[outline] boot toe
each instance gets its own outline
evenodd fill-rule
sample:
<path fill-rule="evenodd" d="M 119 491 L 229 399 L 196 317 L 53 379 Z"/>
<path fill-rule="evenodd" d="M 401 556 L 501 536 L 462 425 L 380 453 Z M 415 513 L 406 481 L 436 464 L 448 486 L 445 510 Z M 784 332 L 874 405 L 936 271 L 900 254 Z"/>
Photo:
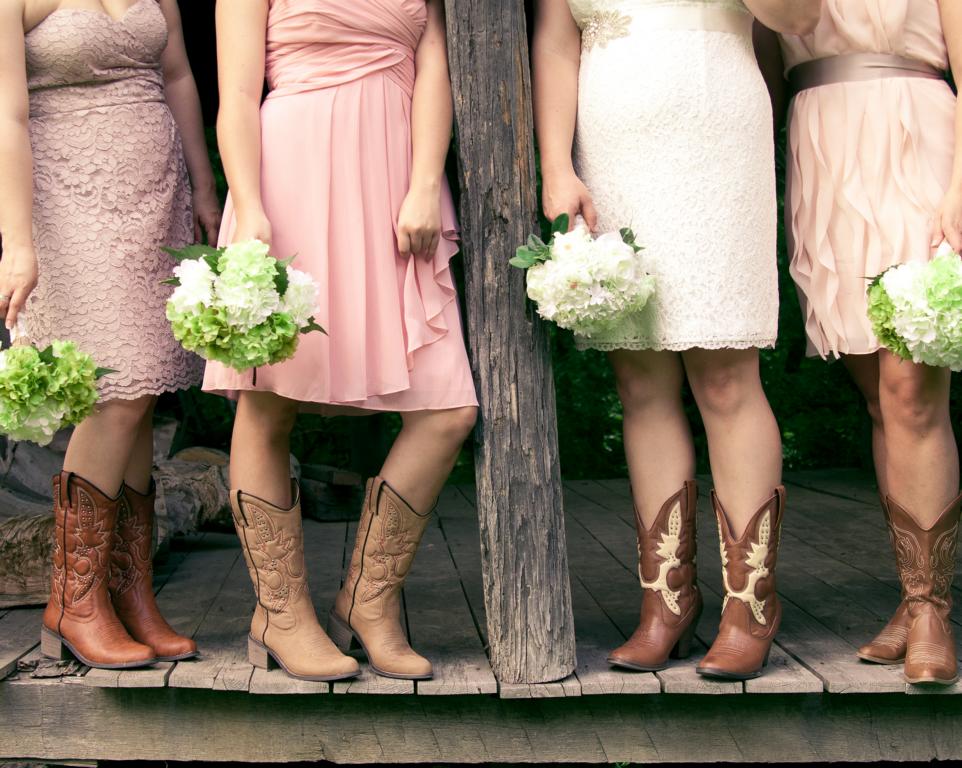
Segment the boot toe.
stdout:
<path fill-rule="evenodd" d="M 150 643 L 158 659 L 162 661 L 184 660 L 198 656 L 198 649 L 195 641 L 190 638 L 178 636 L 167 640 L 159 641 Z"/>

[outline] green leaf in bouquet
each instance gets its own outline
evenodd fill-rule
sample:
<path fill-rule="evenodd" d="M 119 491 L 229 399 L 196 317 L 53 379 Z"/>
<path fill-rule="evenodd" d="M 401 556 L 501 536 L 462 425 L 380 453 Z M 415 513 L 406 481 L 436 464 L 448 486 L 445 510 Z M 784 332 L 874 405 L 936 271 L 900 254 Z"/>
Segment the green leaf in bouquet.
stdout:
<path fill-rule="evenodd" d="M 48 345 L 47 347 L 39 351 L 39 357 L 41 361 L 45 364 L 53 364 L 56 358 L 55 357 L 53 347 L 52 345 Z"/>
<path fill-rule="evenodd" d="M 315 321 L 313 317 L 308 320 L 308 325 L 304 327 L 301 331 L 302 334 L 306 334 L 312 332 L 319 332 L 325 335 L 328 335 L 325 329 Z"/>
<path fill-rule="evenodd" d="M 119 372 L 116 369 L 104 368 L 99 367 L 95 369 L 94 375 L 95 379 L 100 379 L 108 375 Z"/>
<path fill-rule="evenodd" d="M 628 227 L 624 227 L 619 230 L 622 240 L 628 245 L 637 253 L 641 251 L 642 247 L 637 244 L 636 240 L 636 236 L 632 229 Z"/>
<path fill-rule="evenodd" d="M 279 296 L 283 297 L 286 293 L 289 283 L 289 279 L 287 271 L 287 264 L 290 262 L 284 262 L 277 260 L 276 265 L 275 278 L 274 280 L 276 289 Z"/>
<path fill-rule="evenodd" d="M 181 283 L 180 279 L 176 277 L 172 277 L 165 280 L 161 281 L 161 284 L 168 285 L 176 287 L 180 287 Z"/>
<path fill-rule="evenodd" d="M 202 244 L 192 244 L 179 249 L 164 247 L 161 249 L 175 258 L 178 262 L 188 260 L 195 260 L 203 258 L 211 265 L 212 269 L 216 269 L 217 260 L 225 249 Z"/>
<path fill-rule="evenodd" d="M 563 213 L 556 218 L 552 223 L 551 230 L 552 235 L 559 233 L 564 233 L 568 232 L 570 223 L 570 218 L 567 213 Z"/>
<path fill-rule="evenodd" d="M 533 266 L 540 261 L 544 261 L 546 257 L 539 257 L 539 253 L 528 246 L 521 246 L 516 251 L 515 257 L 510 260 L 509 264 L 520 269 L 527 269 Z"/>
<path fill-rule="evenodd" d="M 533 234 L 529 236 L 526 246 L 533 251 L 545 250 L 549 248 L 537 234 Z"/>

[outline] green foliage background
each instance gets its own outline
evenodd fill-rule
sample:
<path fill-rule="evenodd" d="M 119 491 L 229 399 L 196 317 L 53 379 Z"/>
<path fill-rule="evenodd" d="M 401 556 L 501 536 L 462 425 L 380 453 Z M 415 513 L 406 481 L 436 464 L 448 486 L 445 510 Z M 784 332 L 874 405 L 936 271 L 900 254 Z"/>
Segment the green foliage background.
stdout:
<path fill-rule="evenodd" d="M 780 223 L 778 258 L 781 300 L 778 346 L 762 352 L 762 379 L 782 431 L 786 469 L 845 467 L 871 468 L 870 425 L 859 395 L 840 363 L 805 357 L 806 340 L 796 292 L 788 271 L 788 259 L 783 229 Z M 552 331 L 553 358 L 557 391 L 560 449 L 563 475 L 572 478 L 624 476 L 627 472 L 621 442 L 622 413 L 610 368 L 603 353 L 576 351 L 570 333 Z M 163 408 L 183 419 L 178 445 L 202 444 L 228 449 L 233 407 L 223 398 L 194 391 L 165 399 Z M 302 416 L 292 439 L 292 451 L 303 461 L 346 466 L 351 463 L 351 433 L 357 431 L 356 420 Z M 708 471 L 706 435 L 690 394 L 686 392 L 686 407 L 693 426 L 700 471 Z M 463 482 L 473 481 L 470 444 L 462 455 L 452 479 Z M 379 418 L 386 446 L 401 424 L 394 415 Z M 962 377 L 953 377 L 952 410 L 955 420 L 962 407 Z M 209 141 L 222 196 L 227 192 L 212 132 Z M 784 166 L 779 162 L 779 189 L 783 189 Z"/>

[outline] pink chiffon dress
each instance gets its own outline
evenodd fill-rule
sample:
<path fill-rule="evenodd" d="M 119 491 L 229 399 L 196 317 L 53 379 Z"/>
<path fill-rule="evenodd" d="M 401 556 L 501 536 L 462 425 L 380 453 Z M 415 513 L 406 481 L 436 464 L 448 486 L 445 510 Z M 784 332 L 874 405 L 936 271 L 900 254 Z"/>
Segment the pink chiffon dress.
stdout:
<path fill-rule="evenodd" d="M 786 214 L 791 251 L 791 273 L 799 289 L 811 355 L 871 354 L 880 348 L 867 317 L 866 291 L 869 280 L 895 264 L 931 259 L 930 225 L 950 182 L 954 151 L 955 98 L 947 82 L 936 79 L 901 77 L 825 85 L 800 92 L 794 99 L 790 117 Z M 788 68 L 818 58 L 854 53 L 896 54 L 946 71 L 948 60 L 937 0 L 823 0 L 821 21 L 813 33 L 803 37 L 784 36 L 781 43 Z"/>
<path fill-rule="evenodd" d="M 328 332 L 303 335 L 295 357 L 283 363 L 242 373 L 215 363 L 208 363 L 203 389 L 228 394 L 243 390 L 269 391 L 302 403 L 306 409 L 325 412 L 434 410 L 478 404 L 463 338 L 456 289 L 449 262 L 456 251 L 456 221 L 449 189 L 442 189 L 443 238 L 432 259 L 402 258 L 395 243 L 398 214 L 410 184 L 412 159 L 411 109 L 415 75 L 415 51 L 428 19 L 424 0 L 271 0 L 267 28 L 266 73 L 269 91 L 261 111 L 262 147 L 262 199 L 273 233 L 272 254 L 282 258 L 295 256 L 294 267 L 309 272 L 321 287 L 318 321 Z M 236 222 L 228 199 L 220 241 L 230 242 Z"/>

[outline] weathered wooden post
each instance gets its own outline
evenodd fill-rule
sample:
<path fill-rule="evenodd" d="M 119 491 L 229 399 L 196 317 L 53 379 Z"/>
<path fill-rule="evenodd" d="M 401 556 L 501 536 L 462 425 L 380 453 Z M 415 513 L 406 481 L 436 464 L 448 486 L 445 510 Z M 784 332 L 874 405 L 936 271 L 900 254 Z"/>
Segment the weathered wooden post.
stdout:
<path fill-rule="evenodd" d="M 528 51 L 523 0 L 446 0 L 450 58 L 456 116 L 470 349 L 481 401 L 481 436 L 475 457 L 486 611 L 492 664 L 499 681 L 513 683 L 537 683 L 563 679 L 575 669 L 575 649 L 558 453 L 555 393 L 545 331 L 526 305 L 523 273 L 507 265 L 517 246 L 535 229 L 537 208 Z"/>

